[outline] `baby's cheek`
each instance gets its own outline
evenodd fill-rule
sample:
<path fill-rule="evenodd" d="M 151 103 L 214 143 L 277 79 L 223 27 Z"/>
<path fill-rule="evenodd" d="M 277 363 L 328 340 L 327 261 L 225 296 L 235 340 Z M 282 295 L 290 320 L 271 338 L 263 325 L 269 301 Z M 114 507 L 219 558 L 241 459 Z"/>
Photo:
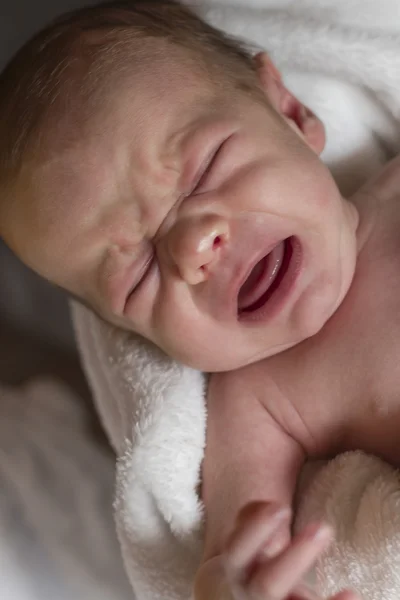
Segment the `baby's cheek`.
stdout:
<path fill-rule="evenodd" d="M 336 211 L 340 208 L 343 201 L 336 184 L 327 168 L 323 164 L 318 161 L 318 164 L 313 166 L 310 170 L 309 175 L 307 179 L 308 187 L 313 204 L 322 214 L 328 216 L 328 212 Z"/>

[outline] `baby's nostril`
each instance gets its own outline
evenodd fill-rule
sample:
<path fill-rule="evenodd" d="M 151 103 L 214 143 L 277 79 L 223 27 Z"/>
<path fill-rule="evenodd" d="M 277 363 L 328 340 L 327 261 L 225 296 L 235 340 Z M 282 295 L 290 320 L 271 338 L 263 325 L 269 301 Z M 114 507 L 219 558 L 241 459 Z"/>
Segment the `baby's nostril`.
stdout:
<path fill-rule="evenodd" d="M 199 271 L 203 273 L 204 276 L 208 276 L 208 274 L 210 266 L 214 259 L 216 255 L 212 254 L 210 254 L 206 256 L 202 256 L 203 259 L 205 259 L 205 264 L 203 264 L 198 267 Z M 212 251 L 216 250 L 222 246 L 224 241 L 224 237 L 221 235 L 217 235 L 214 239 L 212 245 Z"/>
<path fill-rule="evenodd" d="M 213 243 L 213 249 L 216 249 L 221 245 L 222 241 L 222 237 L 220 236 L 216 236 Z"/>

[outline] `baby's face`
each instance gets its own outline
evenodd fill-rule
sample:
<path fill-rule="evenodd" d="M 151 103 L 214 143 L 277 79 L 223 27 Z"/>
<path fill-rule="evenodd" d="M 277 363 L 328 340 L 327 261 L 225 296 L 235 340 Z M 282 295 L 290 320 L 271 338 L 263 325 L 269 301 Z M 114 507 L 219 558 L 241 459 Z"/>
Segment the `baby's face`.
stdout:
<path fill-rule="evenodd" d="M 267 106 L 239 93 L 215 102 L 208 88 L 191 80 L 190 75 L 173 71 L 154 80 L 147 79 L 114 107 L 106 118 L 78 141 L 63 147 L 28 170 L 19 183 L 19 198 L 11 214 L 11 246 L 34 270 L 85 300 L 106 320 L 139 333 L 181 361 L 206 371 L 231 370 L 281 351 L 316 333 L 340 304 L 353 278 L 356 254 L 356 217 L 351 206 L 341 197 L 329 173 L 289 120 Z M 267 72 L 265 87 L 278 111 L 284 99 L 275 92 Z"/>

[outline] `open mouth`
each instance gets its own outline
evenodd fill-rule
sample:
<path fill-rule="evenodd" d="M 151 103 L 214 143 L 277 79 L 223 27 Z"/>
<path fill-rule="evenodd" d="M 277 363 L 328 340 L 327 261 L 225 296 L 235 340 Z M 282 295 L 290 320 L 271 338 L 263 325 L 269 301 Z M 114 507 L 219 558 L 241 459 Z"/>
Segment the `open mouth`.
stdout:
<path fill-rule="evenodd" d="M 293 253 L 293 242 L 292 238 L 287 238 L 276 245 L 270 253 L 264 257 L 256 264 L 239 290 L 238 299 L 238 314 L 248 313 L 252 313 L 265 306 L 280 287 L 283 280 L 289 268 Z"/>

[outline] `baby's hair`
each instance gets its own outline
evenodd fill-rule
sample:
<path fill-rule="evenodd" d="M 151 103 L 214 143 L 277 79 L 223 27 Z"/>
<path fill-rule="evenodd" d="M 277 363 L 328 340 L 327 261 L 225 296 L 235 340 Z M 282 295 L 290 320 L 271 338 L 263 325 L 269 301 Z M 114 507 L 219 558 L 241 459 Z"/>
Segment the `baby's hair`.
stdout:
<path fill-rule="evenodd" d="M 68 127 L 62 129 L 62 136 L 77 134 L 82 127 L 111 96 L 116 87 L 135 73 L 151 72 L 152 60 L 181 52 L 205 79 L 220 87 L 230 85 L 250 93 L 256 86 L 255 72 L 250 52 L 240 43 L 202 21 L 195 13 L 175 0 L 126 0 L 105 3 L 74 11 L 56 20 L 30 40 L 14 57 L 0 76 L 0 179 L 4 185 L 16 176 L 26 159 L 47 144 L 46 130 L 57 130 L 61 116 L 68 118 Z"/>

